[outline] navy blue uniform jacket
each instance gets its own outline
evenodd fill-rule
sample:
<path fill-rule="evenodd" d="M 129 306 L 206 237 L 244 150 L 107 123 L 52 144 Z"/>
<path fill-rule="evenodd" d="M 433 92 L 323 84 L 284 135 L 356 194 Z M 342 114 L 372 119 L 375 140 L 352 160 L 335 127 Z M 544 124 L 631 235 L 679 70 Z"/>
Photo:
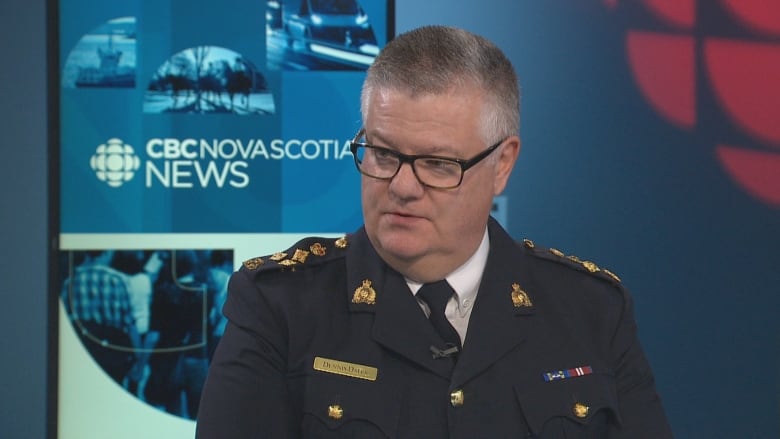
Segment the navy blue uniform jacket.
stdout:
<path fill-rule="evenodd" d="M 224 312 L 230 321 L 213 359 L 198 414 L 197 438 L 590 438 L 663 439 L 671 436 L 649 365 L 638 342 L 631 299 L 614 275 L 590 263 L 534 246 L 531 242 L 517 243 L 491 218 L 489 225 L 490 251 L 462 351 L 452 371 L 453 358 L 433 358 L 429 347 L 443 344 L 400 275 L 379 259 L 362 229 L 342 239 L 309 238 L 274 256 L 249 260 L 232 276 Z M 316 357 L 330 366 L 315 368 Z"/>

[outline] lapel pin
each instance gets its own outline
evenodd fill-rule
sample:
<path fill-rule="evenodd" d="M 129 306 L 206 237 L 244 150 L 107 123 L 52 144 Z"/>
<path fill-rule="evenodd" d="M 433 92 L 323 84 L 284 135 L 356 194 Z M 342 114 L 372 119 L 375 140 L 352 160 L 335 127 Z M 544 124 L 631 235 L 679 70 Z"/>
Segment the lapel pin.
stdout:
<path fill-rule="evenodd" d="M 521 289 L 520 285 L 517 283 L 513 283 L 512 286 L 511 299 L 514 307 L 533 307 L 532 303 L 529 297 L 525 291 Z"/>
<path fill-rule="evenodd" d="M 352 300 L 352 302 L 357 304 L 362 303 L 370 305 L 375 305 L 376 297 L 376 293 L 372 286 L 371 287 L 372 281 L 366 279 L 362 281 L 362 285 L 355 290 Z"/>

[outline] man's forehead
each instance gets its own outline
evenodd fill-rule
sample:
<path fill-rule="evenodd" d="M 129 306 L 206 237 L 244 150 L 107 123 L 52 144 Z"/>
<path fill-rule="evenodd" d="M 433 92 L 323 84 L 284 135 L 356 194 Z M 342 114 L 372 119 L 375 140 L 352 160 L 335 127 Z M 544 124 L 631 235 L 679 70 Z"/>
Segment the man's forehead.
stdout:
<path fill-rule="evenodd" d="M 410 90 L 386 89 L 376 90 L 372 95 L 365 110 L 364 123 L 368 136 L 378 136 L 380 131 L 395 130 L 397 125 L 403 125 L 408 127 L 415 126 L 424 130 L 440 128 L 447 131 L 467 131 L 480 130 L 485 100 L 481 90 L 473 87 L 459 90 L 449 89 L 440 93 L 426 93 L 412 94 Z"/>
<path fill-rule="evenodd" d="M 485 94 L 485 89 L 473 81 L 467 80 L 458 80 L 442 86 L 434 88 L 428 87 L 415 87 L 411 84 L 403 84 L 395 86 L 382 86 L 373 88 L 371 93 L 372 101 L 377 98 L 390 99 L 397 99 L 402 98 L 414 100 L 420 100 L 457 97 L 465 95 L 477 96 L 481 96 Z"/>

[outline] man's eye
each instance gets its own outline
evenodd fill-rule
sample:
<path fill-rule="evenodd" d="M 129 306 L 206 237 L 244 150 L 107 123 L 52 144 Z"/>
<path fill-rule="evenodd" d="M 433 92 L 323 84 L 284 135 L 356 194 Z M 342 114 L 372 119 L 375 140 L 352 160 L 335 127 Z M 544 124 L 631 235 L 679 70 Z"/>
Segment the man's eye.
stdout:
<path fill-rule="evenodd" d="M 373 151 L 375 155 L 378 159 L 385 159 L 392 158 L 393 154 L 386 150 L 377 149 Z"/>
<path fill-rule="evenodd" d="M 455 173 L 459 172 L 459 167 L 456 163 L 449 161 L 445 160 L 433 159 L 428 159 L 421 161 L 420 165 L 429 171 L 446 174 Z"/>

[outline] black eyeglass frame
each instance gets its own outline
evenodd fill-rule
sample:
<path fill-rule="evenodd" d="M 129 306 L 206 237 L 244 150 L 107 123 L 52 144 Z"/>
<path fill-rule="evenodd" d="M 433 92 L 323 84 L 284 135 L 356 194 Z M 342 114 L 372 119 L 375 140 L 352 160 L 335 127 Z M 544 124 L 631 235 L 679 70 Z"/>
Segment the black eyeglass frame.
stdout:
<path fill-rule="evenodd" d="M 507 137 L 501 140 L 479 153 L 469 159 L 463 159 L 433 155 L 410 155 L 399 152 L 389 148 L 372 145 L 364 142 L 358 142 L 358 139 L 365 134 L 365 128 L 361 128 L 350 143 L 350 149 L 353 155 L 354 161 L 357 168 L 360 173 L 369 177 L 381 180 L 392 180 L 398 173 L 404 163 L 409 163 L 418 182 L 424 186 L 439 189 L 453 189 L 460 186 L 466 171 L 486 158 L 507 140 Z M 414 163 L 418 159 L 434 159 L 447 161 L 455 163 L 459 165 L 461 169 L 460 177 L 457 184 L 450 186 L 434 186 L 422 181 L 417 173 Z M 365 173 L 361 168 L 361 161 L 358 159 L 357 152 L 358 147 L 380 150 L 398 158 L 399 162 L 396 170 L 390 177 L 379 177 Z"/>

